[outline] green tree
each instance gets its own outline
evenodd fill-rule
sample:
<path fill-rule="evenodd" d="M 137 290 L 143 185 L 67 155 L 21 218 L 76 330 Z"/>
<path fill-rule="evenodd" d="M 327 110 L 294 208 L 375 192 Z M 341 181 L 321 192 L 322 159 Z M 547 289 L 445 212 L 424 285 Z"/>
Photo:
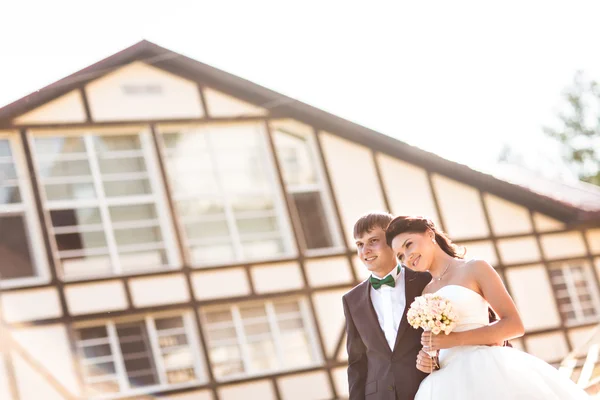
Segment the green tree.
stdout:
<path fill-rule="evenodd" d="M 544 127 L 544 132 L 549 136 L 559 141 L 564 149 L 564 159 L 582 180 L 600 186 L 600 85 L 595 81 L 587 78 L 580 70 L 575 75 L 573 82 L 563 93 L 564 111 L 558 113 L 558 124 L 554 127 Z"/>

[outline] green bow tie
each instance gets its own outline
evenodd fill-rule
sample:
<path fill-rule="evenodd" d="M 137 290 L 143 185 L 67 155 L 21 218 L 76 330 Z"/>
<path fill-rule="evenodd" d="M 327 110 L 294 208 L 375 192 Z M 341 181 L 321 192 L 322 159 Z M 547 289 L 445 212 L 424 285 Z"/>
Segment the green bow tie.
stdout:
<path fill-rule="evenodd" d="M 374 289 L 378 289 L 383 285 L 388 285 L 391 287 L 395 287 L 395 279 L 391 274 L 386 277 L 387 278 L 381 279 L 376 278 L 372 275 L 371 274 L 370 281 L 370 282 Z M 401 268 L 398 264 L 397 269 L 397 274 L 399 274 L 401 270 Z"/>
<path fill-rule="evenodd" d="M 372 286 L 374 289 L 378 289 L 383 285 L 388 285 L 391 287 L 395 287 L 395 280 L 393 276 L 392 275 L 388 275 L 387 277 L 383 279 L 379 279 L 372 276 L 370 278 L 370 282 Z"/>

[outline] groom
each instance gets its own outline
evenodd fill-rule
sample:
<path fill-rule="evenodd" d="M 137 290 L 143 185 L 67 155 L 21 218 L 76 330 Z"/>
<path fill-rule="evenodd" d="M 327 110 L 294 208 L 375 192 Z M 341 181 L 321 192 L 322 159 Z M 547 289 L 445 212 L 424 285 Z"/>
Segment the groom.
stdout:
<path fill-rule="evenodd" d="M 432 361 L 423 351 L 419 358 L 419 371 L 417 367 L 417 356 L 421 348 L 421 330 L 410 328 L 405 313 L 415 297 L 420 295 L 431 278 L 429 273 L 416 272 L 398 265 L 393 250 L 386 244 L 385 229 L 394 216 L 386 213 L 370 213 L 360 218 L 354 225 L 354 235 L 358 256 L 362 262 L 371 273 L 371 277 L 355 287 L 343 296 L 343 303 L 346 322 L 348 362 L 349 400 L 382 399 L 413 400 L 420 383 L 434 367 Z"/>

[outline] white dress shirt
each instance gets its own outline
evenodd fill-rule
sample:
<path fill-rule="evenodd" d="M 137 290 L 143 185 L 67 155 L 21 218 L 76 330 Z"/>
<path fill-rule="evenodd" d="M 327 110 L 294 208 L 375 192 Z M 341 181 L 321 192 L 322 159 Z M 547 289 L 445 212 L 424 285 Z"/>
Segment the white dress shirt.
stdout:
<path fill-rule="evenodd" d="M 399 325 L 406 305 L 405 294 L 404 269 L 402 266 L 399 273 L 396 266 L 389 274 L 382 278 L 372 275 L 378 279 L 383 279 L 390 275 L 394 276 L 395 282 L 395 288 L 388 285 L 383 285 L 378 289 L 374 289 L 371 285 L 370 295 L 374 309 L 377 315 L 380 326 L 384 334 L 390 348 L 393 352 Z"/>

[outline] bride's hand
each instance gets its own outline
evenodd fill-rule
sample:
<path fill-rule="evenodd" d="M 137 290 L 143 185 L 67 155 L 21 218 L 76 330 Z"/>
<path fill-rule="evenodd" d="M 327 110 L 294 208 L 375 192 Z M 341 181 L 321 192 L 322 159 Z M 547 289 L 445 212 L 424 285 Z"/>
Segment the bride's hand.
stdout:
<path fill-rule="evenodd" d="M 419 370 L 426 373 L 430 373 L 435 370 L 439 369 L 435 360 L 428 354 L 421 349 L 417 357 L 416 368 Z"/>
<path fill-rule="evenodd" d="M 436 335 L 431 332 L 425 332 L 422 334 L 421 343 L 424 350 L 429 351 L 452 348 L 458 345 L 455 340 L 456 336 L 455 334 L 451 333 L 447 335 L 443 333 Z"/>

